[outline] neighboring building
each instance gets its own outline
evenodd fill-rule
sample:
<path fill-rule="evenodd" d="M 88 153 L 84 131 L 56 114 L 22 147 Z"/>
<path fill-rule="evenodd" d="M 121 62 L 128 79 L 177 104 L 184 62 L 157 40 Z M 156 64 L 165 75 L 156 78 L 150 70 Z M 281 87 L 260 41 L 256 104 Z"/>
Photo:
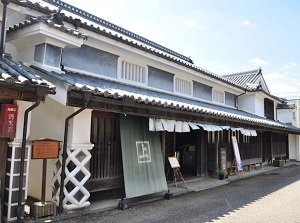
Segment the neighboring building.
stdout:
<path fill-rule="evenodd" d="M 276 107 L 284 101 L 270 94 L 260 70 L 242 73 L 246 76 L 251 72 L 252 79 L 239 81 L 233 78 L 242 75 L 238 74 L 223 77 L 196 66 L 189 58 L 63 2 L 54 0 L 36 1 L 22 1 L 12 0 L 8 6 L 9 10 L 6 52 L 11 54 L 13 61 L 21 61 L 24 69 L 36 77 L 47 80 L 56 86 L 56 94 L 47 96 L 46 100 L 38 107 L 32 111 L 29 140 L 47 138 L 63 141 L 59 159 L 48 162 L 47 173 L 46 198 L 69 210 L 88 206 L 90 193 L 102 191 L 107 195 L 126 198 L 167 191 L 167 183 L 166 174 L 169 169 L 168 157 L 177 155 L 184 176 L 212 176 L 217 168 L 224 167 L 229 170 L 234 159 L 230 136 L 237 136 L 243 165 L 267 164 L 278 156 L 289 157 L 288 136 L 299 135 L 300 129 L 277 121 Z M 41 199 L 41 178 L 42 160 L 28 159 L 29 169 L 25 177 L 28 184 L 25 188 L 28 196 Z M 14 208 L 3 210 L 3 214 L 8 220 L 15 219 L 16 213 Z M 6 205 L 11 208 L 15 205 L 14 200 Z M 60 196 L 62 182 L 64 195 Z M 62 180 L 61 176 L 65 171 L 66 177 Z"/>
<path fill-rule="evenodd" d="M 284 103 L 282 104 L 277 106 L 278 120 L 285 123 L 289 123 L 291 125 L 299 128 L 300 126 L 300 115 L 299 108 L 300 100 L 298 99 L 289 99 Z M 297 135 L 289 135 L 289 158 L 292 160 L 300 161 L 300 137 Z"/>

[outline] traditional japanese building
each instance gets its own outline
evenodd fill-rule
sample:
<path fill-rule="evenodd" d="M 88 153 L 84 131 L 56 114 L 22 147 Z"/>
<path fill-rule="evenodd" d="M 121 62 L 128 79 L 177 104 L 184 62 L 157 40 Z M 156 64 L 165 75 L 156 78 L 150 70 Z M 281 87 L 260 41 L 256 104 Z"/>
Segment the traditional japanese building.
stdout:
<path fill-rule="evenodd" d="M 46 198 L 56 203 L 60 209 L 70 210 L 88 206 L 91 193 L 102 191 L 104 196 L 115 196 L 119 198 L 128 198 L 167 191 L 168 187 L 166 175 L 170 167 L 168 157 L 177 156 L 182 172 L 186 176 L 213 176 L 216 168 L 230 169 L 234 158 L 231 137 L 237 138 L 243 165 L 250 167 L 257 164 L 261 166 L 271 162 L 277 156 L 289 157 L 289 151 L 298 149 L 296 145 L 289 144 L 288 137 L 298 137 L 300 129 L 291 125 L 278 121 L 276 108 L 285 101 L 270 94 L 263 78 L 261 69 L 231 75 L 221 76 L 197 66 L 187 57 L 89 13 L 61 1 L 54 0 L 36 1 L 21 1 L 13 0 L 8 5 L 10 12 L 7 21 L 6 51 L 11 55 L 13 61 L 21 61 L 22 68 L 39 80 L 46 80 L 56 86 L 56 95 L 49 94 L 42 104 L 32 111 L 29 139 L 34 140 L 42 138 L 54 139 L 62 142 L 59 158 L 47 163 L 47 175 Z M 30 159 L 30 149 L 28 155 L 28 169 L 26 176 L 26 195 L 40 199 L 42 160 Z M 15 219 L 16 211 L 11 208 L 2 212 L 9 219 Z M 10 208 L 15 204 L 12 200 Z M 8 156 L 6 163 L 10 162 Z"/>

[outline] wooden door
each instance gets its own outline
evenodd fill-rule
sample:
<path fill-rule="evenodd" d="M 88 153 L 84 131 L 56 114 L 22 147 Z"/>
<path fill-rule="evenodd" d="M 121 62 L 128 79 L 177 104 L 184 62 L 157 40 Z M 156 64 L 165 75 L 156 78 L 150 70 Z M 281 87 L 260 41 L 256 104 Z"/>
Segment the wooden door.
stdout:
<path fill-rule="evenodd" d="M 90 165 L 91 177 L 88 183 L 87 188 L 91 191 L 101 191 L 110 189 L 119 188 L 124 186 L 123 173 L 122 158 L 120 138 L 119 118 L 118 114 L 112 113 L 108 113 L 97 111 L 92 111 L 91 136 L 91 142 L 94 143 L 94 147 L 91 153 L 92 155 Z"/>

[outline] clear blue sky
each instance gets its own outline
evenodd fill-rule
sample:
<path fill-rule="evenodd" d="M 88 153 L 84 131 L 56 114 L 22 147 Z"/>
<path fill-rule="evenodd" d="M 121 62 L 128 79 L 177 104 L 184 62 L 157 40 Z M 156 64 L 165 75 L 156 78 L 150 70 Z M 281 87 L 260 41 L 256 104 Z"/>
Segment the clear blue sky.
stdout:
<path fill-rule="evenodd" d="M 165 0 L 64 0 L 68 3 L 133 32 L 140 35 L 191 58 L 196 65 L 220 75 L 262 68 L 264 77 L 271 93 L 284 97 L 292 94 L 287 92 L 296 92 L 300 99 L 300 1 L 294 0 Z"/>

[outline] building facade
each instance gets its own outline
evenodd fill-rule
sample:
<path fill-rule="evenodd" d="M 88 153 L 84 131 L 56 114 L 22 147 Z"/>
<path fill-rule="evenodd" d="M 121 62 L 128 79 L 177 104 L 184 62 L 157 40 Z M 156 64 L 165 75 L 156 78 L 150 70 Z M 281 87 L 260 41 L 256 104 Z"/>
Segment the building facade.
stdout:
<path fill-rule="evenodd" d="M 171 177 L 166 175 L 170 169 L 168 158 L 176 156 L 185 176 L 213 176 L 216 170 L 221 168 L 229 170 L 234 160 L 232 145 L 232 136 L 237 138 L 243 166 L 270 164 L 278 156 L 289 158 L 289 154 L 299 148 L 299 144 L 292 144 L 290 138 L 297 138 L 300 132 L 298 128 L 279 121 L 276 108 L 285 101 L 270 94 L 263 78 L 261 69 L 224 76 L 220 76 L 195 65 L 191 59 L 102 19 L 72 6 L 61 1 L 47 0 L 42 3 L 35 1 L 20 1 L 12 0 L 8 7 L 7 27 L 5 53 L 11 55 L 13 61 L 21 61 L 22 68 L 32 75 L 55 86 L 56 95 L 49 94 L 42 104 L 31 112 L 29 142 L 42 138 L 54 139 L 61 142 L 60 157 L 47 162 L 46 185 L 46 199 L 55 202 L 61 209 L 70 210 L 88 206 L 91 193 L 102 192 L 107 196 L 115 196 L 119 198 L 128 198 L 166 191 Z M 26 176 L 26 196 L 41 199 L 42 183 L 40 179 L 43 162 L 37 159 L 30 159 L 32 150 L 28 149 L 28 170 Z M 16 218 L 15 201 L 9 201 L 3 215 L 9 220 Z M 8 156 L 5 163 L 12 162 Z"/>

